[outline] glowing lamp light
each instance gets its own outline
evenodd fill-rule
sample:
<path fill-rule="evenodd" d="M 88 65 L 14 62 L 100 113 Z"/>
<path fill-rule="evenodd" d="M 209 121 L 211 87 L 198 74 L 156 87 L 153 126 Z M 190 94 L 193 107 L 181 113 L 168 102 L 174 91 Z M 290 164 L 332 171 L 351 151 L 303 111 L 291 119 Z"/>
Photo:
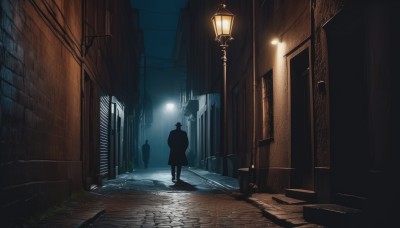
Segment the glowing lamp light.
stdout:
<path fill-rule="evenodd" d="M 227 10 L 225 4 L 221 4 L 217 11 L 213 16 L 212 18 L 211 18 L 214 29 L 215 35 L 216 35 L 216 39 L 218 39 L 222 36 L 230 37 L 231 35 L 234 18 L 234 14 Z"/>
<path fill-rule="evenodd" d="M 175 109 L 175 105 L 172 103 L 167 103 L 166 106 L 166 110 L 169 111 L 173 111 Z"/>
<path fill-rule="evenodd" d="M 280 43 L 280 40 L 278 38 L 274 38 L 271 42 L 272 45 L 276 45 Z"/>

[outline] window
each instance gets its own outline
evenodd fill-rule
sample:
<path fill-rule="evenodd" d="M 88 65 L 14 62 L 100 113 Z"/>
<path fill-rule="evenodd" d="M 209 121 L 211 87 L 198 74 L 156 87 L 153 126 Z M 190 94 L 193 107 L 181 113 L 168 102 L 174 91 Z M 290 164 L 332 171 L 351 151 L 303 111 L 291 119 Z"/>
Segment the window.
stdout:
<path fill-rule="evenodd" d="M 274 127 L 273 116 L 273 74 L 272 70 L 269 70 L 262 78 L 262 106 L 263 128 L 263 137 L 265 140 L 269 140 L 273 139 L 273 131 Z"/>

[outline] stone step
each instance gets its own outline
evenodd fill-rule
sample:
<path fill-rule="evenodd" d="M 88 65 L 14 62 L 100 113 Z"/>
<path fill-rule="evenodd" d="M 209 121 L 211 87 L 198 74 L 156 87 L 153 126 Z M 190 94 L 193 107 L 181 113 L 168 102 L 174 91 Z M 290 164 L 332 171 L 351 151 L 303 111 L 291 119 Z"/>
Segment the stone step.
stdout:
<path fill-rule="evenodd" d="M 282 194 L 277 194 L 272 197 L 272 199 L 281 204 L 292 205 L 302 205 L 307 203 L 307 201 L 305 201 L 289 197 L 286 196 Z"/>
<path fill-rule="evenodd" d="M 353 195 L 341 193 L 338 193 L 334 195 L 334 203 L 353 208 L 362 209 L 366 209 L 367 202 L 367 198 Z"/>
<path fill-rule="evenodd" d="M 286 197 L 288 197 L 292 198 L 309 202 L 315 202 L 316 195 L 315 191 L 303 189 L 286 189 L 285 194 Z"/>
<path fill-rule="evenodd" d="M 358 209 L 343 206 L 335 204 L 319 204 L 315 205 L 307 205 L 303 206 L 303 216 L 306 221 L 326 226 L 331 227 L 362 227 L 363 222 L 362 215 L 362 211 Z"/>

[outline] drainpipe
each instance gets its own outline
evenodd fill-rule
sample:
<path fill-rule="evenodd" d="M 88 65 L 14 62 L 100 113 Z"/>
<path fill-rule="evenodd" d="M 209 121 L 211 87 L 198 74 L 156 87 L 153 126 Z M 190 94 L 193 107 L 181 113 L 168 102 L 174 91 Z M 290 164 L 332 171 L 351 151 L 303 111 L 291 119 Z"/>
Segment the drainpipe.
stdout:
<path fill-rule="evenodd" d="M 85 169 L 83 161 L 84 159 L 84 130 L 85 132 L 84 125 L 84 100 L 83 96 L 84 92 L 84 76 L 85 78 L 83 65 L 84 63 L 84 58 L 85 36 L 85 27 L 86 9 L 85 11 L 86 0 L 83 0 L 81 5 L 82 9 L 81 14 L 81 47 L 80 51 L 81 63 L 81 77 L 80 84 L 81 90 L 80 88 L 81 98 L 81 118 L 80 125 L 81 123 L 80 130 L 80 157 L 82 174 L 82 184 L 85 190 L 87 185 L 86 180 L 86 176 L 84 171 Z"/>
<path fill-rule="evenodd" d="M 253 145 L 251 149 L 251 163 L 249 169 L 249 174 L 251 178 L 250 182 L 256 183 L 255 176 L 255 166 L 257 149 L 256 130 L 256 116 L 257 118 L 256 111 L 257 111 L 256 106 L 256 51 L 256 46 L 255 37 L 256 21 L 255 17 L 256 1 L 252 0 L 252 76 L 253 98 L 253 116 L 252 121 L 253 119 L 252 128 L 252 145 Z"/>

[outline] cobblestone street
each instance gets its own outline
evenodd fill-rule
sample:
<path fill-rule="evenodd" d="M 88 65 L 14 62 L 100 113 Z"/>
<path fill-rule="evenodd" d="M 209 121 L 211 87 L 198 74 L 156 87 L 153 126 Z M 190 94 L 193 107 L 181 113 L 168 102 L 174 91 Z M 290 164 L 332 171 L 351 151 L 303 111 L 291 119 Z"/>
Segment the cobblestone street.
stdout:
<path fill-rule="evenodd" d="M 104 204 L 106 209 L 104 213 L 90 225 L 93 227 L 280 227 L 264 217 L 259 209 L 254 206 L 225 193 L 189 171 L 183 170 L 181 183 L 175 183 L 171 181 L 170 176 L 169 169 L 165 169 L 157 169 L 139 170 L 129 174 L 121 175 L 118 179 L 109 181 L 101 188 L 94 190 Z"/>

